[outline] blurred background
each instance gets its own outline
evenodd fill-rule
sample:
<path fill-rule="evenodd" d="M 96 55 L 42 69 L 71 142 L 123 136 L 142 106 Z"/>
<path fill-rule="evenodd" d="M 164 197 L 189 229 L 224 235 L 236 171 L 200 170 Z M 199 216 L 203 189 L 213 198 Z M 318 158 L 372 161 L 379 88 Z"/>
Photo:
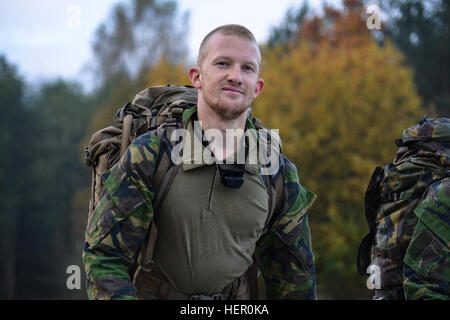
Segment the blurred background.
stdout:
<path fill-rule="evenodd" d="M 90 172 L 84 161 L 84 148 L 95 131 L 112 124 L 115 111 L 134 97 L 137 92 L 151 85 L 189 84 L 186 71 L 194 63 L 199 44 L 204 35 L 217 26 L 228 23 L 241 23 L 254 32 L 263 52 L 262 75 L 266 84 L 263 94 L 254 101 L 253 110 L 266 126 L 280 129 L 284 153 L 297 165 L 301 183 L 319 196 L 309 213 L 316 262 L 319 299 L 370 299 L 371 293 L 366 286 L 366 277 L 358 276 L 355 263 L 358 244 L 368 231 L 364 215 L 364 193 L 374 168 L 392 161 L 396 151 L 394 140 L 400 137 L 403 130 L 417 123 L 422 116 L 439 117 L 450 115 L 450 0 L 306 1 L 210 1 L 128 0 L 77 1 L 19 0 L 0 3 L 0 124 L 0 242 L 0 299 L 86 299 L 84 273 L 81 257 L 89 203 Z M 69 290 L 66 284 L 70 264 L 81 267 L 81 289 Z"/>

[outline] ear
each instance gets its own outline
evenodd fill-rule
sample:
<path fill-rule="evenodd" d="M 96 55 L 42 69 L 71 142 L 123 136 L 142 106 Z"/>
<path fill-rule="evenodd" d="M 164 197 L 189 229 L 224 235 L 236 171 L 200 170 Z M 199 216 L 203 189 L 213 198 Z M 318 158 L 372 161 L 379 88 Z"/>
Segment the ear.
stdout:
<path fill-rule="evenodd" d="M 254 98 L 255 98 L 263 91 L 264 87 L 264 80 L 260 78 L 257 81 L 257 83 L 254 94 Z"/>
<path fill-rule="evenodd" d="M 200 89 L 202 88 L 202 85 L 200 71 L 199 67 L 193 67 L 189 69 L 189 73 L 188 73 L 190 81 L 195 88 Z"/>

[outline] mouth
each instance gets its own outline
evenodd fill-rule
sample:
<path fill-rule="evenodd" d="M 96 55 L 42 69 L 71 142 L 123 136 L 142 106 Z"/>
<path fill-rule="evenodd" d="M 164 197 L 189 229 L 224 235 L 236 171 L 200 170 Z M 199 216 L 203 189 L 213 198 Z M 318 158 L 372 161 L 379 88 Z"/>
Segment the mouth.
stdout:
<path fill-rule="evenodd" d="M 232 95 L 242 95 L 244 94 L 243 90 L 240 90 L 240 89 L 228 86 L 225 87 L 221 90 Z"/>

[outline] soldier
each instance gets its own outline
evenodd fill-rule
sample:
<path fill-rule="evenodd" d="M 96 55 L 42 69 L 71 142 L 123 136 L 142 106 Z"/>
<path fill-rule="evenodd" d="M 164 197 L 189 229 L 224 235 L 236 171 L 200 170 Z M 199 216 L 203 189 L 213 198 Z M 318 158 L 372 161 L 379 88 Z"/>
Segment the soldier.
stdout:
<path fill-rule="evenodd" d="M 300 184 L 296 168 L 282 153 L 278 153 L 279 164 L 277 170 L 269 175 L 263 176 L 261 163 L 251 164 L 246 157 L 244 166 L 235 163 L 223 165 L 220 160 L 233 159 L 237 150 L 223 147 L 217 140 L 200 138 L 194 128 L 198 119 L 204 134 L 211 128 L 223 133 L 230 129 L 250 131 L 254 128 L 248 117 L 249 105 L 264 89 L 264 81 L 258 77 L 261 57 L 257 42 L 250 31 L 240 25 L 225 25 L 210 32 L 201 43 L 196 67 L 189 69 L 190 80 L 198 90 L 198 105 L 183 112 L 182 120 L 190 141 L 201 140 L 203 154 L 211 154 L 215 162 L 184 162 L 179 166 L 162 203 L 154 208 L 155 192 L 152 184 L 159 152 L 163 146 L 152 131 L 143 134 L 132 143 L 116 165 L 103 175 L 105 190 L 88 223 L 83 259 L 87 276 L 88 296 L 92 299 L 254 299 L 255 284 L 251 274 L 258 268 L 265 282 L 267 299 L 316 299 L 315 269 L 307 213 L 316 196 Z M 157 233 L 148 231 L 155 224 L 159 227 L 151 261 L 147 261 L 145 243 Z M 137 260 L 139 265 L 135 274 L 132 267 Z M 271 198 L 270 191 L 278 195 Z M 249 147 L 245 144 L 246 156 Z"/>
<path fill-rule="evenodd" d="M 405 265 L 403 270 L 404 280 L 403 284 L 406 299 L 412 300 L 421 299 L 435 299 L 446 300 L 450 299 L 450 176 L 431 185 L 423 200 L 415 210 L 415 214 L 419 219 L 410 244 L 406 252 L 404 260 Z"/>
<path fill-rule="evenodd" d="M 367 287 L 375 289 L 374 299 L 387 300 L 420 299 L 449 299 L 450 261 L 450 119 L 446 118 L 428 119 L 424 116 L 417 125 L 404 130 L 401 139 L 396 140 L 398 150 L 394 161 L 383 168 L 379 167 L 375 170 L 366 192 L 365 204 L 366 216 L 370 229 L 369 233 L 363 240 L 358 251 L 358 269 L 361 275 L 367 271 L 371 274 Z"/>

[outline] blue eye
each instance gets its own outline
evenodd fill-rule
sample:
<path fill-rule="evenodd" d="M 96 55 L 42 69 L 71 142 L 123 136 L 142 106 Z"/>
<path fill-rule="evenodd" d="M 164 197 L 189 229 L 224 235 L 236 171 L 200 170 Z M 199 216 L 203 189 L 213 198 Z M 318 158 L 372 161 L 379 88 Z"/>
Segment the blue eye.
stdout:
<path fill-rule="evenodd" d="M 248 65 L 244 65 L 243 68 L 244 71 L 250 72 L 254 72 L 254 68 L 253 67 Z"/>

